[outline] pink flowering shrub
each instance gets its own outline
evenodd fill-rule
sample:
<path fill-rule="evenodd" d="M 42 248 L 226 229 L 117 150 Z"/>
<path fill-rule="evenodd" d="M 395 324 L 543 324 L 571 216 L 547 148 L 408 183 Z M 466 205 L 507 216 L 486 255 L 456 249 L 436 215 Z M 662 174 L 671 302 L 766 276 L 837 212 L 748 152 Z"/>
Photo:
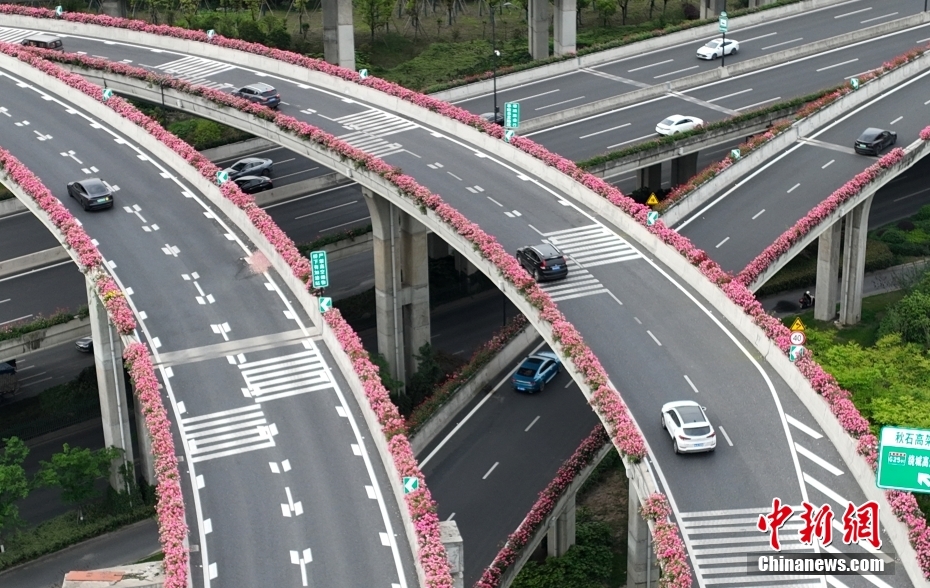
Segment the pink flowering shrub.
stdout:
<path fill-rule="evenodd" d="M 674 524 L 670 522 L 668 518 L 671 513 L 671 508 L 666 497 L 660 493 L 655 493 L 646 499 L 641 507 L 640 512 L 644 519 L 653 521 L 655 526 L 654 533 L 655 540 L 654 549 L 657 559 L 661 566 L 663 573 L 659 580 L 660 587 L 667 588 L 689 588 L 691 584 L 691 570 L 686 566 L 681 565 L 682 561 L 687 561 L 687 552 Z"/>
<path fill-rule="evenodd" d="M 124 358 L 152 440 L 152 448 L 155 461 L 157 512 L 160 539 L 163 549 L 167 588 L 187 588 L 188 552 L 184 546 L 187 530 L 180 480 L 170 424 L 159 391 L 159 386 L 146 346 L 134 342 L 124 350 Z M 122 291 L 103 268 L 103 260 L 90 238 L 70 213 L 33 173 L 7 151 L 0 147 L 0 170 L 32 198 L 64 236 L 67 246 L 78 253 L 81 270 L 91 277 L 112 321 L 121 334 L 128 335 L 136 328 L 135 319 Z"/>

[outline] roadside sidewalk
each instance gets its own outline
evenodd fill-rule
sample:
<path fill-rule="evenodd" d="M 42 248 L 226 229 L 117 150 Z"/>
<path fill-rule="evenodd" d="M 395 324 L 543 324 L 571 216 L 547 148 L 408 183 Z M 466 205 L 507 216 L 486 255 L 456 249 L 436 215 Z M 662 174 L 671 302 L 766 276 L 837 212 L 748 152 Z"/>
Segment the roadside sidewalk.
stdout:
<path fill-rule="evenodd" d="M 65 574 L 70 571 L 96 569 L 134 563 L 151 555 L 161 549 L 158 537 L 157 525 L 154 519 L 149 519 L 84 542 L 0 573 L 0 584 L 5 588 L 60 588 Z"/>
<path fill-rule="evenodd" d="M 930 259 L 897 266 L 865 274 L 863 285 L 863 297 L 867 297 L 908 288 L 918 280 L 923 272 L 930 268 Z M 800 309 L 798 302 L 806 289 L 796 289 L 764 297 L 759 300 L 765 310 L 771 314 L 781 317 L 797 314 Z M 836 302 L 838 303 L 840 293 L 839 288 L 837 292 L 838 297 Z M 814 294 L 813 285 L 809 290 Z"/>

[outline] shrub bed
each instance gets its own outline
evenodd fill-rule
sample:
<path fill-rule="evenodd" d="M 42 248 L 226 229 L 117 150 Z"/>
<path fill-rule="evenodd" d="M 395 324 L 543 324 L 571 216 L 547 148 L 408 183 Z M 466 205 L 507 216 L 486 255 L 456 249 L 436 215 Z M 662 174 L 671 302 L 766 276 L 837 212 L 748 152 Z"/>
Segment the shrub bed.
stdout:
<path fill-rule="evenodd" d="M 15 339 L 22 337 L 29 333 L 49 328 L 53 326 L 67 323 L 74 319 L 76 315 L 67 310 L 58 310 L 48 317 L 44 317 L 40 315 L 29 321 L 19 321 L 5 325 L 0 328 L 0 341 Z"/>

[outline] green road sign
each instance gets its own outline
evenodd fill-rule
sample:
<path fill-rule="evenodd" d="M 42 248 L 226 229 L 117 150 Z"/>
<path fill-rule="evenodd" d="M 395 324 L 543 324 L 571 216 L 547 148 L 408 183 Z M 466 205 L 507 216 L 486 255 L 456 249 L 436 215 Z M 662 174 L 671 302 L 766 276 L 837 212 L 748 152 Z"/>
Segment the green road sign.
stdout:
<path fill-rule="evenodd" d="M 418 478 L 414 477 L 408 477 L 404 476 L 403 479 L 404 494 L 408 494 L 416 491 L 419 487 L 419 482 Z"/>
<path fill-rule="evenodd" d="M 332 297 L 320 297 L 319 302 L 319 307 L 321 314 L 326 312 L 332 309 Z"/>
<path fill-rule="evenodd" d="M 359 71 L 359 75 L 361 79 L 365 79 L 367 78 L 369 74 L 367 69 L 360 69 Z"/>
<path fill-rule="evenodd" d="M 506 130 L 504 134 L 504 140 L 509 143 L 515 134 L 513 130 Z"/>
<path fill-rule="evenodd" d="M 112 97 L 113 93 L 112 89 L 107 88 L 103 90 L 102 97 L 103 101 L 105 102 L 111 97 Z"/>
<path fill-rule="evenodd" d="M 806 349 L 803 345 L 792 345 L 789 347 L 789 351 L 788 355 L 791 362 L 794 362 L 801 358 L 804 354 Z"/>
<path fill-rule="evenodd" d="M 916 492 L 930 493 L 930 430 L 913 429 L 886 426 L 881 429 L 879 441 L 879 458 L 877 478 L 877 486 L 881 488 L 894 489 Z"/>
<path fill-rule="evenodd" d="M 62 16 L 63 12 L 63 7 L 59 5 L 60 6 L 56 6 L 55 13 L 58 17 Z"/>
<path fill-rule="evenodd" d="M 724 33 L 728 32 L 728 18 L 727 13 L 724 11 L 720 13 L 718 21 L 718 26 L 719 32 Z"/>
<path fill-rule="evenodd" d="M 853 89 L 853 90 L 857 90 L 859 88 L 860 84 L 859 79 L 854 77 L 850 79 L 850 84 Z"/>
<path fill-rule="evenodd" d="M 216 33 L 215 34 L 215 30 L 211 29 L 207 31 L 208 40 L 209 39 L 213 39 Z"/>
<path fill-rule="evenodd" d="M 741 155 L 741 152 L 739 148 L 731 150 L 730 155 L 732 159 L 736 160 L 740 159 Z"/>
<path fill-rule="evenodd" d="M 329 286 L 328 273 L 328 268 L 327 255 L 325 251 L 312 251 L 310 259 L 311 261 L 313 288 L 326 288 Z"/>
<path fill-rule="evenodd" d="M 659 217 L 659 213 L 655 211 L 650 211 L 647 215 L 646 219 L 647 223 L 647 226 L 651 226 L 655 224 Z"/>
<path fill-rule="evenodd" d="M 504 106 L 505 113 L 504 122 L 505 128 L 514 129 L 519 128 L 520 116 L 520 104 L 517 102 L 506 102 Z"/>
<path fill-rule="evenodd" d="M 221 170 L 216 173 L 216 178 L 217 184 L 221 185 L 228 181 L 229 177 L 228 172 Z"/>

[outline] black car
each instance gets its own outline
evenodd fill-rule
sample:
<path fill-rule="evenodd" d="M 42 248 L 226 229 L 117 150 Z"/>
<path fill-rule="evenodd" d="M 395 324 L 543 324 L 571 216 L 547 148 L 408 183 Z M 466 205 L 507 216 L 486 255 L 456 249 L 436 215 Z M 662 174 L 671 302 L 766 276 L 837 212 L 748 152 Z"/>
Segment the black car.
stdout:
<path fill-rule="evenodd" d="M 273 187 L 272 181 L 268 178 L 263 176 L 253 176 L 242 176 L 234 180 L 237 185 L 244 194 L 253 194 L 272 189 Z"/>
<path fill-rule="evenodd" d="M 870 155 L 879 155 L 885 148 L 895 144 L 898 136 L 895 132 L 874 128 L 868 128 L 859 136 L 854 145 L 855 153 Z"/>
<path fill-rule="evenodd" d="M 83 337 L 79 339 L 75 342 L 76 348 L 80 351 L 85 353 L 89 353 L 93 352 L 93 338 L 89 336 L 87 337 Z"/>
<path fill-rule="evenodd" d="M 489 112 L 479 115 L 484 119 L 489 122 L 495 123 L 500 126 L 503 126 L 505 120 L 504 115 L 500 112 L 495 113 L 493 112 Z"/>
<path fill-rule="evenodd" d="M 93 178 L 74 182 L 67 184 L 68 193 L 71 197 L 76 199 L 82 206 L 84 210 L 89 210 L 103 208 L 111 208 L 114 202 L 113 193 L 109 186 L 97 178 Z"/>
<path fill-rule="evenodd" d="M 520 264 L 538 281 L 562 279 L 567 277 L 568 271 L 566 258 L 559 249 L 549 243 L 540 245 L 523 247 L 517 250 L 516 257 Z"/>
<path fill-rule="evenodd" d="M 230 181 L 247 176 L 263 176 L 268 177 L 272 174 L 273 161 L 269 159 L 259 158 L 246 158 L 238 161 L 228 168 L 224 170 L 228 173 Z"/>
<path fill-rule="evenodd" d="M 280 96 L 276 89 L 268 84 L 259 82 L 239 88 L 231 93 L 236 96 L 268 107 L 272 109 L 277 109 L 281 101 Z"/>

